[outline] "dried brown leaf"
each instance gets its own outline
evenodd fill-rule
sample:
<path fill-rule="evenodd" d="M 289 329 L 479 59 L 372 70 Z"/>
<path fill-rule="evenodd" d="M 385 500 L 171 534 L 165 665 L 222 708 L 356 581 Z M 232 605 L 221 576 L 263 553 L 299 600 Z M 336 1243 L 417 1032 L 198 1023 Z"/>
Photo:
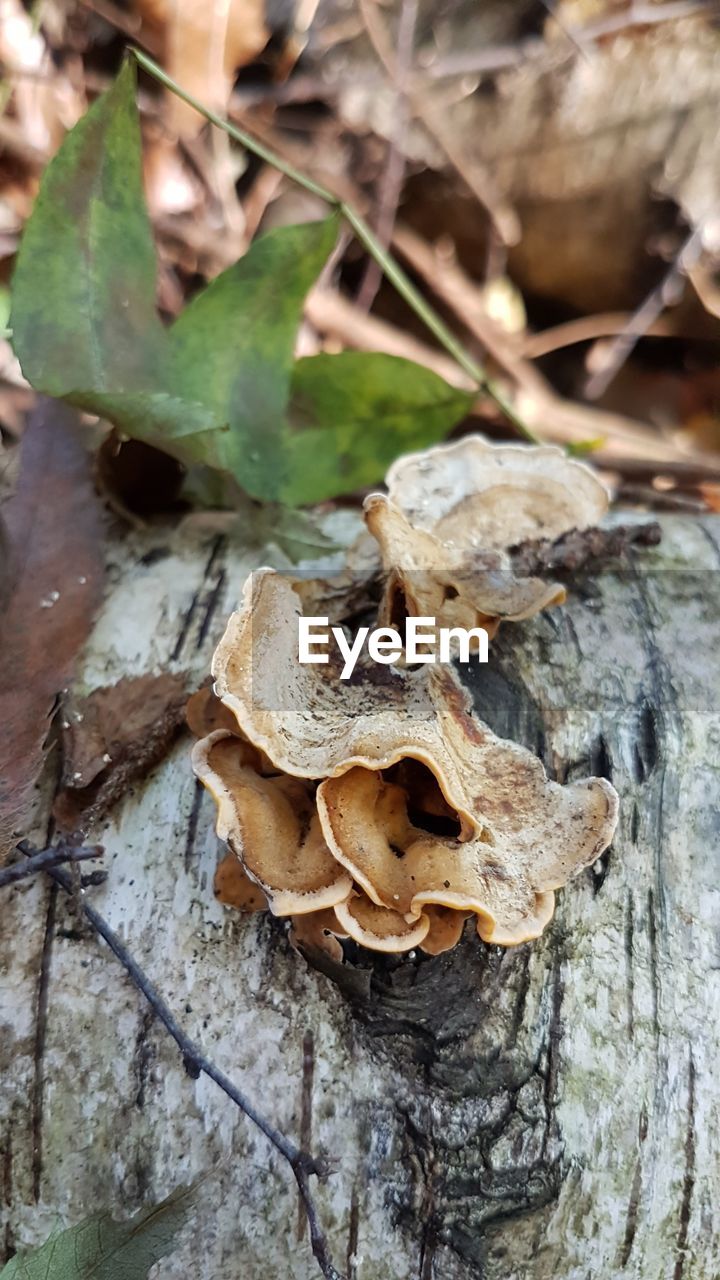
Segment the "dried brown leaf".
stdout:
<path fill-rule="evenodd" d="M 186 700 L 186 678 L 184 673 L 122 678 L 117 684 L 98 688 L 86 698 L 66 703 L 63 709 L 63 742 L 64 750 L 63 787 L 55 800 L 54 815 L 61 828 L 68 831 L 84 828 L 104 814 L 127 789 L 130 783 L 142 777 L 163 758 L 183 725 Z"/>
<path fill-rule="evenodd" d="M 184 0 L 182 4 L 166 0 L 137 0 L 136 7 L 143 17 L 164 29 L 167 70 L 182 86 L 205 104 L 219 111 L 226 109 L 235 71 L 252 61 L 263 49 L 270 36 L 266 25 L 264 0 Z M 191 106 L 171 94 L 168 105 L 171 125 L 182 137 L 192 137 L 202 126 L 202 118 Z"/>
<path fill-rule="evenodd" d="M 28 815 L 32 788 L 43 763 L 43 750 L 56 698 L 71 681 L 78 652 L 86 640 L 101 593 L 103 575 L 101 506 L 93 488 L 90 461 L 77 435 L 75 415 L 64 406 L 44 400 L 31 416 L 23 438 L 20 475 L 16 495 L 5 505 L 4 516 L 10 547 L 5 576 L 10 581 L 8 606 L 0 624 L 0 722 L 4 728 L 0 745 L 0 857 L 14 842 Z"/>

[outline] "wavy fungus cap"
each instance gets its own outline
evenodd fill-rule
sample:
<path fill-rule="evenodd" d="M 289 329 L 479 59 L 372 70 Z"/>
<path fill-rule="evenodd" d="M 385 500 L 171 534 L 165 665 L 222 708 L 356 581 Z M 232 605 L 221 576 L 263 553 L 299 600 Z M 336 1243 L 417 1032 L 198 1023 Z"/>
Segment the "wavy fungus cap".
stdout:
<path fill-rule="evenodd" d="M 567 595 L 563 586 L 532 577 L 518 577 L 513 573 L 506 558 L 496 552 L 478 553 L 448 546 L 432 533 L 414 527 L 400 509 L 384 495 L 374 494 L 365 498 L 364 509 L 367 526 L 379 543 L 383 566 L 388 576 L 379 616 L 383 626 L 402 623 L 403 616 L 434 618 L 438 626 L 471 628 L 483 626 L 492 637 L 501 621 L 519 621 L 533 616 L 546 607 L 564 602 Z"/>
<path fill-rule="evenodd" d="M 553 914 L 554 892 L 607 848 L 617 821 L 617 794 L 605 779 L 591 778 L 562 786 L 547 779 L 541 761 L 519 745 L 499 738 L 470 711 L 466 694 L 448 667 L 426 666 L 414 672 L 365 667 L 353 683 L 341 682 L 332 665 L 300 665 L 296 654 L 300 598 L 284 578 L 266 569 L 246 584 L 243 608 L 231 618 L 213 662 L 216 692 L 236 719 L 243 738 L 217 730 L 195 746 L 194 768 L 218 802 L 218 832 L 237 854 L 250 877 L 262 887 L 275 914 L 292 915 L 333 907 L 341 932 L 374 949 L 401 951 L 420 945 L 436 952 L 451 944 L 468 912 L 476 915 L 481 938 L 506 946 L 539 936 Z M 255 746 L 278 772 L 262 778 L 248 756 Z M 448 910 L 462 918 L 449 922 Z"/>
<path fill-rule="evenodd" d="M 514 574 L 507 550 L 527 539 L 554 539 L 571 529 L 595 525 L 608 508 L 608 493 L 592 471 L 554 446 L 493 445 L 477 434 L 459 441 L 400 458 L 390 469 L 386 478 L 388 495 L 370 494 L 363 503 L 367 526 L 380 545 L 382 560 L 388 579 L 380 618 L 386 624 L 400 621 L 403 615 L 434 617 L 440 626 L 484 627 L 492 637 L 501 620 L 521 621 L 566 598 L 562 585 Z"/>
<path fill-rule="evenodd" d="M 263 890 L 272 913 L 279 915 L 301 914 L 332 906 L 346 898 L 352 887 L 350 877 L 329 851 L 324 839 L 315 805 L 314 790 L 301 780 L 285 776 L 262 777 L 248 760 L 246 745 L 234 735 L 219 729 L 197 743 L 191 759 L 197 776 L 214 796 L 218 808 L 217 833 L 237 856 L 247 874 Z"/>
<path fill-rule="evenodd" d="M 449 547 L 502 551 L 530 539 L 555 539 L 571 529 L 583 529 L 597 523 L 608 509 L 608 493 L 591 468 L 571 458 L 558 446 L 494 445 L 478 434 L 420 452 L 402 456 L 389 468 L 386 478 L 389 499 L 416 529 L 429 532 Z"/>

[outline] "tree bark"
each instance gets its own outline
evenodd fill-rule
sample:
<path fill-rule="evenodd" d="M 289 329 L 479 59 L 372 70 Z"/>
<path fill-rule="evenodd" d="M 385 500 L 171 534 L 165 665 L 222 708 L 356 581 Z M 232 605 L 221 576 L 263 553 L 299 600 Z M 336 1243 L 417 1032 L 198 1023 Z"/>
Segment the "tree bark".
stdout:
<path fill-rule="evenodd" d="M 469 925 L 461 945 L 442 957 L 387 958 L 354 952 L 344 966 L 312 967 L 289 946 L 282 921 L 225 911 L 212 897 L 212 877 L 218 854 L 212 803 L 191 776 L 188 737 L 88 835 L 107 846 L 108 883 L 89 892 L 190 1033 L 282 1130 L 335 1157 L 334 1174 L 316 1194 L 336 1265 L 353 1280 L 613 1280 L 709 1280 L 718 1273 L 719 1107 L 715 1078 L 720 1051 L 718 930 L 720 815 L 720 730 L 717 626 L 720 598 L 720 520 L 667 517 L 659 553 L 640 552 L 624 568 L 575 582 L 567 606 L 501 632 L 490 665 L 467 673 L 481 718 L 540 753 L 550 774 L 561 780 L 596 772 L 611 778 L 621 797 L 620 825 L 613 845 L 597 864 L 559 894 L 556 917 L 540 941 L 509 950 L 484 946 Z M 41 878 L 4 890 L 0 903 L 0 1150 L 4 1151 L 2 1209 L 6 1255 L 100 1208 L 125 1216 L 206 1172 L 194 1222 L 155 1273 L 164 1280 L 192 1275 L 222 1280 L 310 1279 L 318 1273 L 305 1238 L 298 1240 L 298 1201 L 288 1170 L 212 1082 L 188 1076 L 177 1051 L 105 946 L 80 925 L 65 895 Z M 112 585 L 82 665 L 79 693 L 145 671 L 188 669 L 199 684 L 252 559 L 233 542 L 192 524 L 174 532 L 136 532 L 113 550 Z"/>

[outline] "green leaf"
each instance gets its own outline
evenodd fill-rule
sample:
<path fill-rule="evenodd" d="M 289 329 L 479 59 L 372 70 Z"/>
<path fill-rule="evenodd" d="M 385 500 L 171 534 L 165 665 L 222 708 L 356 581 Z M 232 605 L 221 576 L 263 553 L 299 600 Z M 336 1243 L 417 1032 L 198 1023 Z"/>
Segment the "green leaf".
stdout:
<path fill-rule="evenodd" d="M 11 1259 L 0 1273 L 0 1280 L 144 1280 L 153 1264 L 172 1251 L 176 1234 L 184 1224 L 192 1208 L 197 1183 L 190 1187 L 178 1189 L 153 1209 L 142 1211 L 127 1222 L 117 1223 L 107 1214 L 95 1215 L 74 1227 L 55 1233 L 39 1248 Z"/>
<path fill-rule="evenodd" d="M 197 460 L 230 472 L 253 497 L 275 498 L 287 478 L 287 461 L 282 450 L 282 434 L 288 400 L 295 339 L 304 298 L 327 259 L 337 236 L 338 219 L 335 215 L 323 221 L 279 228 L 258 239 L 240 261 L 220 275 L 184 310 L 170 331 L 172 388 L 177 395 L 205 403 L 230 430 L 185 444 Z"/>
<path fill-rule="evenodd" d="M 602 449 L 606 442 L 606 438 L 603 436 L 576 441 L 568 442 L 565 447 L 567 454 L 572 457 L 583 457 Z"/>
<path fill-rule="evenodd" d="M 423 368 L 390 356 L 349 353 L 291 362 L 303 300 L 327 259 L 337 235 L 338 218 L 276 229 L 256 242 L 239 262 L 219 276 L 191 303 L 168 331 L 156 312 L 154 243 L 143 197 L 140 138 L 133 63 L 128 61 L 112 87 L 74 128 L 47 169 L 20 247 L 13 283 L 11 317 L 16 355 L 33 387 L 108 418 L 125 434 L 148 441 L 172 454 L 189 469 L 212 468 L 223 481 L 215 490 L 232 496 L 236 485 L 255 498 L 294 507 L 379 482 L 388 463 L 403 451 L 441 439 L 463 415 L 471 399 Z M 288 527 L 288 546 L 303 540 Z"/>
<path fill-rule="evenodd" d="M 274 503 L 264 505 L 255 514 L 252 524 L 253 535 L 259 545 L 274 544 L 294 563 L 306 558 L 314 558 L 340 549 L 341 544 L 325 534 L 311 513 L 292 510 Z"/>
<path fill-rule="evenodd" d="M 282 441 L 286 463 L 280 499 L 288 505 L 310 503 L 380 482 L 388 465 L 402 452 L 425 447 L 441 439 L 468 412 L 474 394 L 453 388 L 436 374 L 410 361 L 389 355 L 346 352 L 338 355 L 319 355 L 299 360 L 294 367 L 291 386 L 290 425 Z"/>
<path fill-rule="evenodd" d="M 152 234 L 143 196 L 139 124 L 135 100 L 135 65 L 128 59 L 112 87 L 98 99 L 70 133 L 45 172 L 37 200 L 22 239 L 14 275 L 11 320 L 14 348 L 26 377 L 40 391 L 67 397 L 73 390 L 115 392 L 161 387 L 166 336 L 156 310 L 156 262 Z"/>

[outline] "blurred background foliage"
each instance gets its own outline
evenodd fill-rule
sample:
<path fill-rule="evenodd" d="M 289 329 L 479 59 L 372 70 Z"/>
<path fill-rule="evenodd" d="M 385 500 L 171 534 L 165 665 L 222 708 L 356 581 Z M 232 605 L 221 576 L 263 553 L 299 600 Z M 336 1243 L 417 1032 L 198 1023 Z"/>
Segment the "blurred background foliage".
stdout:
<path fill-rule="evenodd" d="M 473 355 L 485 363 L 531 428 L 542 438 L 589 449 L 623 501 L 691 511 L 720 506 L 720 231 L 716 127 L 720 80 L 720 5 L 699 0 L 447 0 L 443 4 L 404 0 L 231 0 L 230 4 L 161 0 L 0 0 L 0 57 L 3 69 L 0 128 L 0 281 L 5 292 L 43 170 L 73 124 L 116 76 L 129 43 L 147 50 L 185 87 L 362 212 Z M 321 202 L 203 121 L 196 112 L 141 73 L 139 94 L 145 185 L 158 256 L 158 306 L 169 322 L 202 287 L 244 254 L 258 233 L 327 216 Z M 303 358 L 349 351 L 379 351 L 417 361 L 464 393 L 468 378 L 438 346 L 355 240 L 348 234 L 306 299 L 294 355 Z M 98 473 L 120 508 L 145 514 L 177 506 L 183 469 L 98 428 L 103 437 Z M 0 351 L 0 423 L 9 485 L 28 392 L 8 343 Z M 512 429 L 485 396 L 476 396 L 456 430 L 481 429 L 495 436 L 512 436 Z M 367 414 L 359 431 L 374 431 Z"/>

